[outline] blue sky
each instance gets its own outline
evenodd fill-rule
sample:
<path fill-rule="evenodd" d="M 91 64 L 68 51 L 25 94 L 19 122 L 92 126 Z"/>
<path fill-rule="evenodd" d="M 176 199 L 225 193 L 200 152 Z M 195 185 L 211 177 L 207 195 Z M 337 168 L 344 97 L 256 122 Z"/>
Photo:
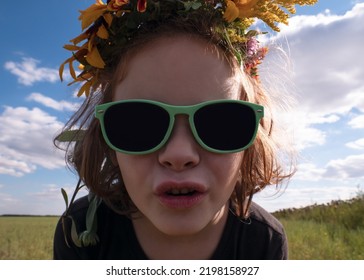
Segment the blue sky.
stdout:
<path fill-rule="evenodd" d="M 266 43 L 272 45 L 271 52 L 262 66 L 262 73 L 274 73 L 280 67 L 288 69 L 289 79 L 281 79 L 278 88 L 292 94 L 297 100 L 292 111 L 281 116 L 288 126 L 284 129 L 294 132 L 296 146 L 300 153 L 297 173 L 285 190 L 274 196 L 276 188 L 269 188 L 256 198 L 261 205 L 271 211 L 287 207 L 297 207 L 315 203 L 323 203 L 335 199 L 346 199 L 355 195 L 359 187 L 364 188 L 364 58 L 362 54 L 364 27 L 364 1 L 320 0 L 315 7 L 298 7 L 296 16 L 292 17 L 289 27 L 282 27 L 281 34 L 268 38 Z M 71 192 L 77 180 L 76 176 L 65 167 L 62 153 L 53 148 L 52 138 L 61 128 L 82 100 L 75 98 L 76 88 L 69 87 L 58 79 L 58 66 L 69 54 L 61 47 L 79 33 L 78 11 L 89 6 L 93 0 L 58 0 L 33 2 L 21 0 L 16 5 L 8 0 L 3 3 L 0 12 L 0 23 L 3 32 L 0 49 L 0 214 L 60 214 L 65 209 L 60 190 L 62 186 Z M 282 65 L 274 55 L 279 51 L 274 46 L 284 49 L 291 63 Z M 271 81 L 267 78 L 265 82 L 269 86 Z"/>

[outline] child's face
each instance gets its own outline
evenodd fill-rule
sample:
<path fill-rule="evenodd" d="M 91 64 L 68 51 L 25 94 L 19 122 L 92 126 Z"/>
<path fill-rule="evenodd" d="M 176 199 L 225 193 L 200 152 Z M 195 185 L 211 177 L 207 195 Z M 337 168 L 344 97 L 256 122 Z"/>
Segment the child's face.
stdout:
<path fill-rule="evenodd" d="M 228 201 L 235 187 L 242 158 L 242 153 L 226 154 L 220 154 L 212 153 L 202 148 L 195 140 L 190 130 L 187 116 L 177 115 L 175 125 L 171 137 L 164 147 L 157 151 L 146 155 L 128 155 L 117 152 L 117 159 L 126 188 L 131 198 L 143 216 L 139 221 L 144 221 L 163 233 L 170 235 L 186 235 L 195 234 L 209 228 L 226 217 L 228 209 Z M 239 78 L 233 74 L 230 68 L 217 53 L 206 48 L 206 44 L 191 38 L 178 37 L 170 39 L 166 38 L 159 39 L 137 53 L 129 62 L 125 78 L 116 88 L 114 100 L 137 99 L 148 99 L 175 105 L 190 105 L 210 100 L 221 99 L 239 99 L 241 88 Z"/>

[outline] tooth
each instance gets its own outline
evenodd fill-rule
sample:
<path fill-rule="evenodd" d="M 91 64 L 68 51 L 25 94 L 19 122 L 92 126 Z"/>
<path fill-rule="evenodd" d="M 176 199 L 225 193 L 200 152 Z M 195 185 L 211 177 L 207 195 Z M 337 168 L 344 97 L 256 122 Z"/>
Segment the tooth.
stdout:
<path fill-rule="evenodd" d="M 185 187 L 187 188 L 180 188 L 182 189 L 176 188 L 171 189 L 166 193 L 173 195 L 187 195 L 194 192 L 194 189 L 189 188 Z"/>
<path fill-rule="evenodd" d="M 180 194 L 187 194 L 191 191 L 189 189 L 185 188 L 184 188 L 180 190 Z"/>
<path fill-rule="evenodd" d="M 180 192 L 178 189 L 173 189 L 169 192 L 172 193 L 173 195 L 177 195 L 181 193 Z"/>

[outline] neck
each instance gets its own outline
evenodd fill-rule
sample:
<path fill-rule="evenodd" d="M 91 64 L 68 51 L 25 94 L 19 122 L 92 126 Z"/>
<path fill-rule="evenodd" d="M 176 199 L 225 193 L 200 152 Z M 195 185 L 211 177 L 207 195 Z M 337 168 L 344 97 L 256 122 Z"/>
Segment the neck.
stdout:
<path fill-rule="evenodd" d="M 216 218 L 200 231 L 190 235 L 180 235 L 174 236 L 168 235 L 160 231 L 145 217 L 133 219 L 133 224 L 137 238 L 146 255 L 151 259 L 172 259 L 176 260 L 191 259 L 209 259 L 213 254 L 220 241 L 228 216 L 228 206 L 223 206 L 223 207 L 216 216 Z"/>

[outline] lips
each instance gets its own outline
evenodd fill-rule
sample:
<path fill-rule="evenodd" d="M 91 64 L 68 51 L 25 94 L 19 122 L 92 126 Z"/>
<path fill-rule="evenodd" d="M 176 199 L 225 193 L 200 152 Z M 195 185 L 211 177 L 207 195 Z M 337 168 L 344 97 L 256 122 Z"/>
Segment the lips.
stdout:
<path fill-rule="evenodd" d="M 194 207 L 202 201 L 206 194 L 207 190 L 203 185 L 197 183 L 189 182 L 164 182 L 156 187 L 155 193 L 159 200 L 162 205 L 168 208 L 177 209 L 186 209 Z"/>

